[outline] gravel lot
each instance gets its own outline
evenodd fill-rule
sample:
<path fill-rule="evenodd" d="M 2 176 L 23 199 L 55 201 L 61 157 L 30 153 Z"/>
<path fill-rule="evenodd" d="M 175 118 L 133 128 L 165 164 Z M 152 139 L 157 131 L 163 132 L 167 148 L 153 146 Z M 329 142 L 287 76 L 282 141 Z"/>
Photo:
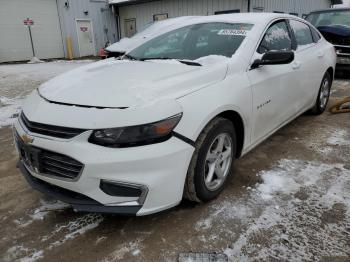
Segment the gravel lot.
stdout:
<path fill-rule="evenodd" d="M 350 114 L 332 115 L 328 112 L 318 117 L 303 115 L 281 130 L 247 155 L 236 162 L 236 176 L 218 199 L 207 204 L 195 205 L 185 202 L 172 210 L 152 216 L 131 218 L 94 214 L 77 214 L 66 205 L 48 198 L 32 190 L 15 167 L 17 158 L 12 139 L 10 125 L 12 121 L 11 116 L 19 111 L 23 97 L 43 82 L 58 74 L 86 64 L 92 61 L 57 61 L 48 63 L 32 65 L 0 65 L 0 223 L 0 261 L 34 261 L 38 260 L 53 261 L 176 261 L 180 252 L 218 251 L 226 253 L 231 261 L 350 261 Z M 331 104 L 345 96 L 350 96 L 350 80 L 336 80 L 333 86 Z"/>

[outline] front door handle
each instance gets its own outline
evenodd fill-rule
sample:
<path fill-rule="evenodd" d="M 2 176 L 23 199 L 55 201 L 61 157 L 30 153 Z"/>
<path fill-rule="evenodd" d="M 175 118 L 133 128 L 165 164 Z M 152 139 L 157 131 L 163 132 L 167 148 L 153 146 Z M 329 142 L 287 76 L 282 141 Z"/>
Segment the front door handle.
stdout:
<path fill-rule="evenodd" d="M 296 61 L 292 64 L 292 68 L 295 70 L 300 69 L 301 65 L 301 62 L 297 61 Z"/>
<path fill-rule="evenodd" d="M 317 53 L 318 58 L 323 58 L 324 56 L 324 52 L 320 51 Z"/>

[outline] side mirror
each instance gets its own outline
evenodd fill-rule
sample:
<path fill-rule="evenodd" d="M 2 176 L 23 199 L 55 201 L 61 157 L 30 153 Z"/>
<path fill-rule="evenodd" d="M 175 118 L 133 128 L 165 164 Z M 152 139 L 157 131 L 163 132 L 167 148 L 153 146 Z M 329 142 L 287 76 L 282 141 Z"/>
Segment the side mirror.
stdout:
<path fill-rule="evenodd" d="M 292 51 L 270 51 L 266 53 L 265 53 L 261 59 L 259 59 L 255 60 L 251 66 L 251 69 L 255 69 L 263 65 L 275 65 L 288 64 L 294 61 L 294 52 Z"/>

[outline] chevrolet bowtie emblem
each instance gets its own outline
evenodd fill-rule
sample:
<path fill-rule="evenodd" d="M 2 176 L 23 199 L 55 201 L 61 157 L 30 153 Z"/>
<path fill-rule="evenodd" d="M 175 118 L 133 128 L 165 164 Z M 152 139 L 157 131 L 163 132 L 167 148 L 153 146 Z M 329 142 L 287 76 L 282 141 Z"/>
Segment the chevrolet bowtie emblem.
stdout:
<path fill-rule="evenodd" d="M 24 135 L 21 136 L 22 141 L 26 144 L 29 144 L 33 142 L 34 140 L 35 139 L 29 136 L 24 134 Z"/>

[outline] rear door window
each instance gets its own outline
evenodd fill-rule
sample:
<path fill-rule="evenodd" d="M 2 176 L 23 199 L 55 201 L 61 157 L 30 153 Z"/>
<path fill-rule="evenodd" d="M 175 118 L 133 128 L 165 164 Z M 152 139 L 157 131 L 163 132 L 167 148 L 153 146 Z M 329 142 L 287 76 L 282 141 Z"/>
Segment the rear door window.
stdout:
<path fill-rule="evenodd" d="M 298 46 L 298 49 L 304 48 L 309 45 L 314 43 L 314 40 L 311 31 L 310 27 L 306 24 L 295 20 L 290 20 L 290 24 L 295 36 L 296 41 Z"/>
<path fill-rule="evenodd" d="M 321 38 L 320 34 L 317 30 L 312 27 L 310 27 L 312 34 L 314 42 L 317 43 Z"/>

